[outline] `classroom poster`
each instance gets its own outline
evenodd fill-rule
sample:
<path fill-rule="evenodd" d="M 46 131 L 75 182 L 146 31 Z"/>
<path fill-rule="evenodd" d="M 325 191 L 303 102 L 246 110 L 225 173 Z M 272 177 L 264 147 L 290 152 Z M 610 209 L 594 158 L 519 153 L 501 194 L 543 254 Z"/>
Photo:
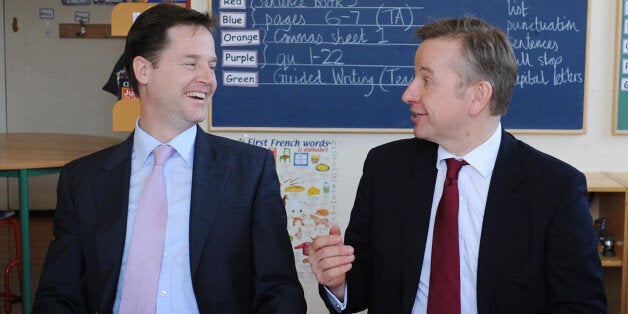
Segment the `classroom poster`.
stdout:
<path fill-rule="evenodd" d="M 615 89 L 618 90 L 613 106 L 614 108 L 613 117 L 613 134 L 628 134 L 628 1 L 618 1 L 618 30 L 617 28 L 618 38 L 617 45 L 620 46 L 616 55 L 620 60 L 616 60 L 616 77 L 618 80 L 615 84 L 620 85 Z"/>
<path fill-rule="evenodd" d="M 239 140 L 253 145 L 267 148 L 273 152 L 280 184 L 281 194 L 287 214 L 287 225 L 295 257 L 295 262 L 299 279 L 303 281 L 315 281 L 307 260 L 309 255 L 309 245 L 314 237 L 328 233 L 331 226 L 336 224 L 337 210 L 337 140 L 323 137 L 259 137 L 252 135 L 245 135 Z"/>

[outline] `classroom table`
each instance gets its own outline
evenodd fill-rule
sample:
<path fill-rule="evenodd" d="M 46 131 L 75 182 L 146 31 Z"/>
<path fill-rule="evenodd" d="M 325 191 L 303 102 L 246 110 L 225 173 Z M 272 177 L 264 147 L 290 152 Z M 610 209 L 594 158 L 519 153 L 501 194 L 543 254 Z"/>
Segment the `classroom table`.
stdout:
<path fill-rule="evenodd" d="M 22 303 L 23 313 L 30 313 L 32 308 L 31 295 L 30 238 L 29 215 L 29 194 L 28 177 L 58 173 L 61 167 L 72 160 L 84 156 L 101 149 L 121 142 L 120 139 L 89 135 L 44 133 L 0 133 L 0 177 L 18 177 L 20 226 L 21 230 L 22 276 Z"/>

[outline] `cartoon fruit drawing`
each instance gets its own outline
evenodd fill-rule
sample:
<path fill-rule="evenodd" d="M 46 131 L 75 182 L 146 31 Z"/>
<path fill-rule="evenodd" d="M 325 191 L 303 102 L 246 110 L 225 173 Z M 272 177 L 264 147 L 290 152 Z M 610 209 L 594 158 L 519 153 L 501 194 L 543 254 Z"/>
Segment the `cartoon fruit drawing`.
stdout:
<path fill-rule="evenodd" d="M 320 189 L 316 188 L 315 186 L 311 186 L 308 190 L 308 196 L 319 195 L 320 193 Z"/>
<path fill-rule="evenodd" d="M 315 166 L 315 169 L 321 172 L 324 172 L 329 170 L 330 169 L 329 165 L 325 164 L 319 164 Z"/>
<path fill-rule="evenodd" d="M 291 192 L 301 192 L 305 191 L 305 188 L 303 186 L 297 185 L 293 185 L 286 187 L 284 190 L 284 192 L 288 193 Z"/>

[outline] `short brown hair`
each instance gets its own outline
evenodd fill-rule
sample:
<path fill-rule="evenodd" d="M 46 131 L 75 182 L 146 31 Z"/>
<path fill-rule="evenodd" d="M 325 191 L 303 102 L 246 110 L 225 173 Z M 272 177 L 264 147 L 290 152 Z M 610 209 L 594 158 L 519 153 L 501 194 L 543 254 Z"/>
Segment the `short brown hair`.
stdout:
<path fill-rule="evenodd" d="M 453 19 L 441 19 L 421 27 L 414 34 L 423 40 L 445 37 L 460 39 L 462 47 L 460 52 L 463 58 L 460 74 L 462 78 L 462 84 L 466 86 L 474 82 L 484 80 L 489 82 L 493 88 L 493 94 L 491 98 L 490 111 L 491 115 L 502 115 L 506 114 L 514 88 L 517 76 L 517 63 L 512 45 L 503 31 L 478 18 L 470 17 Z"/>
<path fill-rule="evenodd" d="M 215 24 L 214 19 L 207 13 L 203 13 L 173 4 L 166 3 L 153 6 L 142 13 L 131 26 L 126 39 L 125 50 L 123 55 L 124 65 L 128 74 L 129 81 L 135 92 L 139 96 L 137 79 L 133 69 L 133 61 L 135 57 L 140 56 L 147 58 L 155 67 L 159 58 L 159 53 L 169 44 L 168 30 L 174 26 L 183 25 L 188 25 L 204 27 L 213 33 Z"/>

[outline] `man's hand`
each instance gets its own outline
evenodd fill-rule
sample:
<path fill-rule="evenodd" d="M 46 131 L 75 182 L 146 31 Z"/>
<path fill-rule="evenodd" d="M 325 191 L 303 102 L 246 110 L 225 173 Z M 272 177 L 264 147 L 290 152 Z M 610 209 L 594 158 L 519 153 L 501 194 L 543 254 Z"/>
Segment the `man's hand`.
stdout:
<path fill-rule="evenodd" d="M 340 300 L 344 300 L 345 282 L 346 273 L 352 268 L 352 263 L 355 259 L 353 247 L 343 244 L 340 228 L 336 224 L 330 228 L 329 235 L 318 236 L 311 242 L 309 253 L 309 262 L 312 271 L 319 283 L 325 286 Z"/>

